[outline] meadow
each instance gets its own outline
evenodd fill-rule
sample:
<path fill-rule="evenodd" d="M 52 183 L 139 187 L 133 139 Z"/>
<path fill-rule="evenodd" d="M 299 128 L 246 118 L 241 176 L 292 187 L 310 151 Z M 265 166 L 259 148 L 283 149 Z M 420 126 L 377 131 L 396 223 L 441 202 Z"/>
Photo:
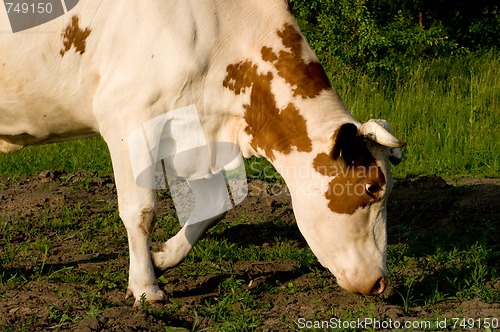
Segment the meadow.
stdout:
<path fill-rule="evenodd" d="M 127 284 L 128 256 L 126 232 L 118 217 L 112 171 L 106 146 L 100 138 L 27 148 L 13 155 L 0 155 L 0 194 L 3 204 L 0 219 L 0 331 L 88 330 L 218 331 L 359 330 L 386 330 L 389 322 L 410 322 L 412 330 L 493 331 L 499 327 L 500 309 L 500 235 L 498 198 L 500 194 L 500 55 L 490 52 L 483 54 L 471 54 L 416 62 L 408 75 L 378 81 L 367 75 L 339 77 L 329 73 L 336 88 L 357 119 L 383 118 L 389 120 L 396 135 L 407 142 L 402 163 L 392 169 L 396 182 L 388 209 L 388 260 L 390 287 L 381 298 L 368 298 L 349 294 L 338 287 L 329 272 L 319 265 L 297 230 L 286 190 L 266 190 L 283 184 L 265 161 L 254 159 L 247 161 L 250 189 L 260 193 L 256 186 L 264 186 L 266 195 L 251 195 L 197 245 L 183 263 L 159 276 L 160 285 L 170 299 L 165 306 L 153 307 L 144 302 L 140 308 L 132 308 L 132 300 L 123 299 Z M 168 192 L 158 192 L 161 214 L 154 235 L 154 241 L 165 241 L 180 228 Z M 342 325 L 342 321 L 379 321 L 380 326 Z"/>
<path fill-rule="evenodd" d="M 500 57 L 496 52 L 481 54 L 470 54 L 462 56 L 438 58 L 434 60 L 422 60 L 413 65 L 405 77 L 394 78 L 386 84 L 362 76 L 347 84 L 336 82 L 340 93 L 356 118 L 363 120 L 374 118 L 382 118 L 388 120 L 396 134 L 407 142 L 404 164 L 394 168 L 394 175 L 398 177 L 431 174 L 447 177 L 474 176 L 498 177 L 500 173 Z"/>

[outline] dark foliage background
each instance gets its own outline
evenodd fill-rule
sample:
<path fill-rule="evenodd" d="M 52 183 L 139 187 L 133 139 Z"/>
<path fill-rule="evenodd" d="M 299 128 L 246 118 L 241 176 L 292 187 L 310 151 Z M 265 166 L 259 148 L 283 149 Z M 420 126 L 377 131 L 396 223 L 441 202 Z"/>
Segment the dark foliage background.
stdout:
<path fill-rule="evenodd" d="M 483 52 L 500 49 L 500 10 L 497 0 L 468 0 L 464 1 L 440 0 L 290 0 L 291 7 L 304 33 L 322 61 L 331 73 L 350 74 L 354 71 L 371 75 L 396 76 L 407 75 L 409 69 L 416 60 L 448 56 L 462 55 L 473 52 Z"/>

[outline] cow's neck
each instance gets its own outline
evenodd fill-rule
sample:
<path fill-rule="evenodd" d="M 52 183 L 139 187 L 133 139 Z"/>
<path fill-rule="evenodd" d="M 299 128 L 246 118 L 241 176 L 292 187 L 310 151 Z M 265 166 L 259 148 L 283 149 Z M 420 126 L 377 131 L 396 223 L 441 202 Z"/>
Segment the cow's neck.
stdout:
<path fill-rule="evenodd" d="M 223 69 L 224 76 L 222 82 L 223 90 L 222 94 L 234 102 L 225 105 L 238 121 L 233 121 L 238 130 L 238 142 L 245 156 L 253 155 L 262 156 L 274 162 L 278 156 L 284 156 L 294 153 L 308 153 L 314 150 L 326 150 L 331 143 L 330 137 L 341 123 L 354 121 L 330 84 L 322 67 L 302 35 L 298 31 L 295 23 L 291 17 L 266 34 L 259 46 L 227 63 Z"/>

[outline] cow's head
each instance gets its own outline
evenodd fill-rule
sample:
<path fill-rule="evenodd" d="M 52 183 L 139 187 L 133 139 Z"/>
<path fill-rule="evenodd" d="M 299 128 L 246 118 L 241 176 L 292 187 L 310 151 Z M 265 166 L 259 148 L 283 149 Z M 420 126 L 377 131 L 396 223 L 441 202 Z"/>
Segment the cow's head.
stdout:
<path fill-rule="evenodd" d="M 312 250 L 322 265 L 329 269 L 337 278 L 339 285 L 352 292 L 370 295 L 378 295 L 384 291 L 387 281 L 386 258 L 386 202 L 391 190 L 392 184 L 388 162 L 397 163 L 402 159 L 400 149 L 404 144 L 391 134 L 387 122 L 380 120 L 372 120 L 360 126 L 350 123 L 343 123 L 333 135 L 331 148 L 325 152 L 312 153 L 301 173 L 290 175 L 289 184 L 297 223 Z"/>
<path fill-rule="evenodd" d="M 362 125 L 357 124 L 331 87 L 324 71 L 297 28 L 292 24 L 286 24 L 274 34 L 268 44 L 264 44 L 254 57 L 227 65 L 223 86 L 242 100 L 244 125 L 238 142 L 246 155 L 260 155 L 270 160 L 283 177 L 290 191 L 297 224 L 312 250 L 322 264 L 336 276 L 340 285 L 352 292 L 375 295 L 382 293 L 386 286 L 386 202 L 391 189 L 391 177 L 389 169 L 389 159 L 394 163 L 401 159 L 400 148 L 405 144 L 393 136 L 387 123 L 382 120 L 372 120 Z"/>

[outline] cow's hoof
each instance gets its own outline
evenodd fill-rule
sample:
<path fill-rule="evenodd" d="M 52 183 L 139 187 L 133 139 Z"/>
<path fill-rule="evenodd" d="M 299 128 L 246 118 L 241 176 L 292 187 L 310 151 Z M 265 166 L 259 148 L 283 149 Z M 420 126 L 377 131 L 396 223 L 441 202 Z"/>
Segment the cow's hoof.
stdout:
<path fill-rule="evenodd" d="M 139 297 L 135 297 L 134 307 L 138 307 L 143 305 L 143 303 L 147 303 L 149 305 L 162 305 L 167 302 L 167 298 L 163 291 L 159 290 L 158 291 L 151 293 L 142 293 Z M 126 299 L 127 299 L 134 296 L 132 291 L 128 288 L 126 295 Z"/>
<path fill-rule="evenodd" d="M 154 272 L 160 271 L 164 271 L 170 268 L 178 265 L 186 256 L 177 252 L 171 249 L 167 242 L 161 245 L 158 250 L 151 253 L 153 264 L 156 270 L 158 270 Z"/>
<path fill-rule="evenodd" d="M 175 258 L 173 261 L 172 259 L 169 255 L 162 251 L 152 252 L 152 259 L 155 270 L 155 272 L 160 271 L 164 271 L 171 267 L 175 266 L 176 265 Z"/>

